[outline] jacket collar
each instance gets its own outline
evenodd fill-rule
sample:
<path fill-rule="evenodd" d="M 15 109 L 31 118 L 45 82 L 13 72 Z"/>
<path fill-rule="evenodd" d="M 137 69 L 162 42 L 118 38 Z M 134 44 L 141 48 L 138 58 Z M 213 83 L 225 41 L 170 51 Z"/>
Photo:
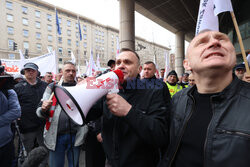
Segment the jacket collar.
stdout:
<path fill-rule="evenodd" d="M 213 99 L 218 100 L 226 98 L 230 98 L 238 91 L 239 87 L 240 86 L 236 86 L 240 83 L 240 81 L 236 75 L 234 73 L 233 75 L 233 79 L 231 83 L 221 92 L 216 95 L 212 96 L 212 98 L 215 98 Z M 196 89 L 197 91 L 197 88 L 195 84 L 194 86 L 190 88 L 190 89 L 187 93 L 189 97 L 193 97 L 193 94 Z"/>

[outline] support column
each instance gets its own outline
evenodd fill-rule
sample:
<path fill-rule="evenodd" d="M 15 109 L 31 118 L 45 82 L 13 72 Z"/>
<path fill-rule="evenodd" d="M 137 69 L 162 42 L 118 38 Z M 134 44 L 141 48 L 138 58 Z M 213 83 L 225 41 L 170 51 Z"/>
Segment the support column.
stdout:
<path fill-rule="evenodd" d="M 120 8 L 120 29 L 119 36 L 120 48 L 128 48 L 134 50 L 135 50 L 135 38 L 134 13 L 135 4 L 134 0 L 119 0 Z"/>
<path fill-rule="evenodd" d="M 180 31 L 176 33 L 176 42 L 175 47 L 176 45 L 175 51 L 176 49 L 175 54 L 175 69 L 179 77 L 180 76 L 184 73 L 183 61 L 185 57 L 184 52 L 184 32 Z"/>

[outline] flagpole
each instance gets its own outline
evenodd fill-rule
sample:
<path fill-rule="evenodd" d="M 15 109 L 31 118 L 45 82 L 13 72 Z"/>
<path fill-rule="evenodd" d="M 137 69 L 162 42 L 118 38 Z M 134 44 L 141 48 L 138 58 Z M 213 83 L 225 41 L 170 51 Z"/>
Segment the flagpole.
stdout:
<path fill-rule="evenodd" d="M 78 63 L 79 69 L 78 67 L 79 72 L 78 72 L 81 76 L 80 67 L 80 49 L 79 48 L 81 40 L 79 40 L 80 36 L 80 32 L 81 33 L 79 29 L 80 29 L 80 25 L 79 26 L 78 24 L 78 28 L 79 33 L 78 40 L 77 53 L 78 59 Z M 80 24 L 79 16 L 80 15 L 77 15 L 77 19 L 78 23 L 79 24 Z"/>
<path fill-rule="evenodd" d="M 238 37 L 239 42 L 241 51 L 242 53 L 243 59 L 245 63 L 245 66 L 247 74 L 250 75 L 250 72 L 248 62 L 247 60 L 245 51 L 244 46 L 243 44 L 241 35 L 239 30 L 238 23 L 237 23 L 235 15 L 233 11 L 230 12 L 230 13 L 233 21 L 236 32 L 236 33 Z"/>
<path fill-rule="evenodd" d="M 56 30 L 56 49 L 55 53 L 56 63 L 56 74 L 58 70 L 58 39 L 57 32 L 58 34 L 57 30 L 57 26 L 55 26 Z M 56 7 L 54 7 L 55 9 L 55 15 L 56 13 Z"/>

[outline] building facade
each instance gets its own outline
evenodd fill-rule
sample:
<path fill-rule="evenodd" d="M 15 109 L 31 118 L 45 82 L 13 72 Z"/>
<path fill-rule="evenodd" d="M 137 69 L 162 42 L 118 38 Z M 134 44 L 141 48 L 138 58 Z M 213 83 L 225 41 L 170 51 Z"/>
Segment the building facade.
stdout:
<path fill-rule="evenodd" d="M 94 60 L 99 56 L 102 67 L 105 67 L 109 59 L 115 59 L 117 52 L 117 45 L 119 45 L 119 30 L 112 27 L 103 25 L 95 22 L 95 21 L 67 10 L 57 7 L 42 1 L 30 0 L 0 0 L 0 16 L 1 20 L 0 27 L 0 34 L 1 38 L 0 43 L 0 59 L 20 59 L 19 50 L 20 49 L 27 59 L 28 58 L 39 56 L 48 53 L 48 51 L 56 50 L 59 68 L 66 61 L 71 60 L 71 51 L 75 56 L 77 61 L 75 62 L 80 63 L 81 71 L 84 71 L 86 67 L 86 60 L 89 60 L 91 49 L 93 54 Z M 147 41 L 142 38 L 136 37 L 136 50 L 141 58 L 141 63 L 149 60 L 153 61 L 155 57 L 158 68 L 164 68 L 165 64 L 165 54 L 170 54 L 170 49 L 166 47 Z M 57 10 L 59 23 L 61 30 L 61 35 L 57 34 L 56 19 L 56 14 L 55 10 Z M 78 23 L 79 19 L 82 37 L 82 41 L 80 38 Z M 13 47 L 15 42 L 16 48 Z"/>

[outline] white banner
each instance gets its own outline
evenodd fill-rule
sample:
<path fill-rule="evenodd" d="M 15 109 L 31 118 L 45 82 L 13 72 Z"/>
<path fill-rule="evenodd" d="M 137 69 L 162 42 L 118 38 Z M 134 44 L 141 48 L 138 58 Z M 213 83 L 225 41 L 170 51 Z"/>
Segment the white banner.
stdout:
<path fill-rule="evenodd" d="M 214 15 L 214 5 L 213 0 L 200 0 L 199 12 L 198 15 L 196 27 L 196 35 L 203 30 L 207 29 L 212 30 L 219 31 L 219 28 L 218 17 Z"/>
<path fill-rule="evenodd" d="M 28 59 L 21 60 L 17 60 L 1 59 L 2 61 L 2 65 L 5 66 L 7 73 L 14 74 L 19 73 L 23 67 L 24 64 L 30 62 L 32 62 L 38 65 L 39 69 L 40 73 L 41 71 L 41 76 L 44 76 L 46 72 L 51 72 L 54 74 L 56 74 L 56 64 L 55 51 L 52 52 L 38 57 L 36 57 Z"/>
<path fill-rule="evenodd" d="M 228 11 L 233 11 L 232 4 L 231 5 L 231 0 L 213 0 L 214 2 L 214 15 L 216 16 L 220 13 Z"/>
<path fill-rule="evenodd" d="M 169 51 L 165 51 L 165 68 L 164 79 L 165 79 L 167 75 L 170 71 L 171 70 L 170 67 L 170 58 Z"/>

